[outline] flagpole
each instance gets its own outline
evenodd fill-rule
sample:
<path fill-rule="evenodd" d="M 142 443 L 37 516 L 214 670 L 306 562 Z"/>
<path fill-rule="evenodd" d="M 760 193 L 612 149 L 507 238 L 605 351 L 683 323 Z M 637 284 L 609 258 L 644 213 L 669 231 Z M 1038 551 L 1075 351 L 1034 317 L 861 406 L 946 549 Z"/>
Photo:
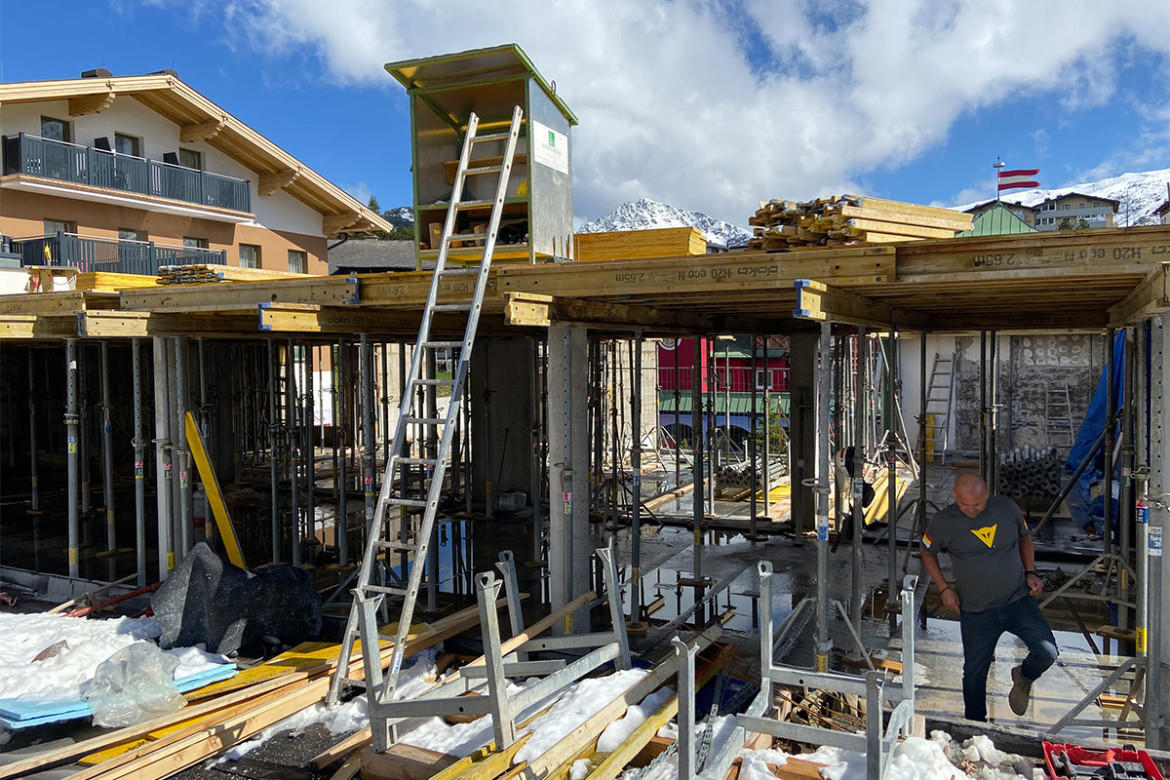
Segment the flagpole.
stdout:
<path fill-rule="evenodd" d="M 1006 166 L 1005 164 L 998 155 L 997 157 L 997 161 L 992 165 L 995 170 L 995 200 L 1000 201 L 999 180 L 999 171 Z"/>

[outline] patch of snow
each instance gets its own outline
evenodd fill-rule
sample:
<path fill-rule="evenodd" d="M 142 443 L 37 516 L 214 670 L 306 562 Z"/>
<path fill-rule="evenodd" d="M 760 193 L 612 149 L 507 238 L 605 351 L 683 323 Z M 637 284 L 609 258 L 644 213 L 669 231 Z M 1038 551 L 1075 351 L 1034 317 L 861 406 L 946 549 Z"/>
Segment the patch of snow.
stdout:
<path fill-rule="evenodd" d="M 225 664 L 234 663 L 224 655 L 205 651 L 203 644 L 192 647 L 181 647 L 163 651 L 164 654 L 170 655 L 177 659 L 178 665 L 174 674 L 174 679 L 178 680 L 198 674 L 218 667 Z"/>
<path fill-rule="evenodd" d="M 624 203 L 606 216 L 586 223 L 576 232 L 589 233 L 638 230 L 674 227 L 694 227 L 700 230 L 706 239 L 730 247 L 745 245 L 752 234 L 748 230 L 724 221 L 715 219 L 701 212 L 686 210 L 645 198 Z"/>
<path fill-rule="evenodd" d="M 584 780 L 588 775 L 592 766 L 590 759 L 579 759 L 571 765 L 569 776 L 570 780 Z"/>
<path fill-rule="evenodd" d="M 638 704 L 630 707 L 622 718 L 609 724 L 599 738 L 596 750 L 601 753 L 610 753 L 617 749 L 650 715 L 654 713 L 669 699 L 675 694 L 674 688 L 665 685 L 662 689 L 649 695 Z"/>
<path fill-rule="evenodd" d="M 515 756 L 514 764 L 534 760 L 545 752 L 624 691 L 649 673 L 644 668 L 618 671 L 608 676 L 581 680 L 565 692 L 545 715 L 539 718 L 530 725 L 532 736 Z"/>

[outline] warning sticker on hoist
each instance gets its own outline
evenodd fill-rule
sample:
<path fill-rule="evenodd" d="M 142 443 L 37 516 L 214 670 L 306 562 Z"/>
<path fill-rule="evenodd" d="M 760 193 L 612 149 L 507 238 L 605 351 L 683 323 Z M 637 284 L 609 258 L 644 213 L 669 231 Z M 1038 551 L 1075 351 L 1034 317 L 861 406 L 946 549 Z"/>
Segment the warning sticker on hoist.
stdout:
<path fill-rule="evenodd" d="M 816 524 L 816 530 L 817 540 L 821 542 L 828 542 L 829 524 L 827 516 L 817 517 Z"/>
<path fill-rule="evenodd" d="M 1163 528 L 1159 525 L 1152 525 L 1149 527 L 1148 540 L 1148 552 L 1151 557 L 1161 557 L 1163 553 Z"/>
<path fill-rule="evenodd" d="M 534 161 L 567 175 L 569 171 L 569 149 L 567 136 L 539 122 L 533 121 L 530 128 L 529 144 L 531 153 Z"/>

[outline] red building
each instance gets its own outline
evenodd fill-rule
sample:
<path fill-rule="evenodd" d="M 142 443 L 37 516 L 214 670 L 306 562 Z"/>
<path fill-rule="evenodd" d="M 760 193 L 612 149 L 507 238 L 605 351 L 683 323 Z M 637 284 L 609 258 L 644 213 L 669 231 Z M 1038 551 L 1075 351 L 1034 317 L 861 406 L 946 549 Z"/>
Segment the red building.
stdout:
<path fill-rule="evenodd" d="M 765 389 L 767 385 L 771 411 L 787 414 L 789 385 L 788 340 L 783 336 L 756 339 L 752 337 L 699 339 L 699 372 L 704 414 L 710 409 L 711 418 L 703 428 L 729 426 L 732 439 L 741 444 L 751 432 L 753 416 L 758 418 L 757 427 L 762 430 Z M 694 425 L 692 421 L 692 395 L 696 338 L 676 340 L 663 340 L 658 347 L 658 396 L 659 424 L 665 431 L 664 440 L 676 435 L 682 441 L 690 441 Z M 753 385 L 756 396 L 754 409 L 752 405 Z"/>

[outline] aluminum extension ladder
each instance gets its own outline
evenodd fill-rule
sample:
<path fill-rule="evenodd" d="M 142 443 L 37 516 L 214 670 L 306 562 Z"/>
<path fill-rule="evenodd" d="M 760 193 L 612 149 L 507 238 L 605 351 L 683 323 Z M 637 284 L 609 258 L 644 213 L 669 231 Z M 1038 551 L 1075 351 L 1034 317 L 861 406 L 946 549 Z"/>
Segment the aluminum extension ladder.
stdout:
<path fill-rule="evenodd" d="M 943 357 L 936 353 L 927 389 L 926 403 L 923 412 L 923 421 L 926 431 L 926 441 L 932 445 L 932 459 L 945 465 L 946 452 L 949 441 L 949 430 L 953 407 L 953 383 L 955 358 L 953 354 L 949 357 Z M 933 416 L 933 422 L 925 422 L 928 415 Z"/>
<path fill-rule="evenodd" d="M 478 118 L 473 112 L 469 118 L 442 235 L 441 243 L 397 420 L 389 461 L 385 464 L 380 492 L 370 525 L 340 654 L 327 700 L 335 703 L 346 685 L 365 687 L 371 706 L 392 700 L 419 591 L 422 583 L 428 551 L 466 379 L 522 119 L 522 108 L 515 106 L 508 131 L 476 137 Z M 403 597 L 389 671 L 383 676 L 380 659 L 377 613 L 389 596 Z M 431 418 L 418 416 L 412 406 L 419 387 L 450 387 L 451 395 L 445 416 Z M 379 581 L 377 567 L 380 556 L 394 553 L 414 555 L 403 588 Z M 463 338 L 458 341 L 432 340 L 432 319 L 436 312 L 465 313 L 466 323 Z M 387 539 L 387 528 L 392 510 L 421 512 L 422 516 L 413 541 Z M 486 233 L 454 235 L 456 216 L 462 210 L 490 205 L 492 209 Z M 446 268 L 451 241 L 484 240 L 483 253 L 478 265 Z M 434 457 L 413 457 L 405 448 L 407 425 L 437 433 L 439 444 Z M 494 200 L 461 200 L 466 176 L 499 173 Z M 454 277 L 475 275 L 474 291 L 469 300 L 458 303 L 437 303 L 441 283 Z M 432 471 L 423 498 L 408 496 L 405 480 L 395 489 L 394 478 L 401 466 L 419 466 Z M 501 164 L 471 167 L 471 152 L 476 143 L 507 141 Z M 435 362 L 427 357 L 445 349 L 459 350 L 458 362 L 450 380 L 424 375 Z M 347 674 L 357 638 L 362 640 L 365 681 L 353 680 Z"/>

